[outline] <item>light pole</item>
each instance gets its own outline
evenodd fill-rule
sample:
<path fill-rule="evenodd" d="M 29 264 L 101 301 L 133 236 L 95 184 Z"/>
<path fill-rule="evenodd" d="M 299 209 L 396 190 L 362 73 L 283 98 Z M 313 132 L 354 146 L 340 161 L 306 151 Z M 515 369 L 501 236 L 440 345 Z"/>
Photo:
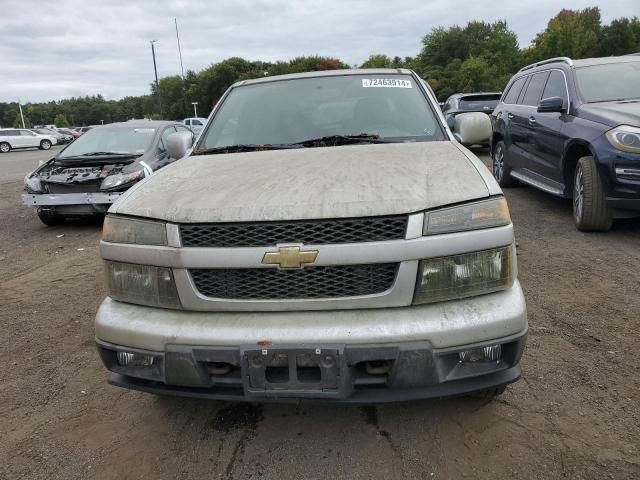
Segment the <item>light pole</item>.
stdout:
<path fill-rule="evenodd" d="M 22 125 L 23 130 L 25 128 L 26 128 L 22 109 L 20 99 L 18 99 L 18 102 L 20 114 Z"/>
<path fill-rule="evenodd" d="M 194 117 L 198 118 L 197 117 L 197 108 L 198 102 L 192 102 L 192 104 L 194 108 Z"/>
<path fill-rule="evenodd" d="M 155 52 L 154 44 L 158 41 L 156 40 L 151 40 L 150 43 L 151 45 L 153 61 L 154 67 L 156 86 L 156 91 L 158 98 L 159 110 L 161 119 L 163 118 L 162 105 L 161 95 L 159 85 L 157 70 Z"/>

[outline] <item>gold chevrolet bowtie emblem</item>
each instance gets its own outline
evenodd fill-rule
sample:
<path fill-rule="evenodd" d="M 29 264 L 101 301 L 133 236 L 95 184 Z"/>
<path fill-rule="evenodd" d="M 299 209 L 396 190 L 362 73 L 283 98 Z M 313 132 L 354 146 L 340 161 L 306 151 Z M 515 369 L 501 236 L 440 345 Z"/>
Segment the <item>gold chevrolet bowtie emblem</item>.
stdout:
<path fill-rule="evenodd" d="M 287 269 L 302 268 L 304 264 L 310 264 L 316 261 L 318 250 L 311 250 L 301 251 L 301 247 L 296 246 L 290 247 L 279 247 L 277 252 L 266 252 L 262 260 L 262 264 L 273 264 L 278 266 L 283 269 Z"/>

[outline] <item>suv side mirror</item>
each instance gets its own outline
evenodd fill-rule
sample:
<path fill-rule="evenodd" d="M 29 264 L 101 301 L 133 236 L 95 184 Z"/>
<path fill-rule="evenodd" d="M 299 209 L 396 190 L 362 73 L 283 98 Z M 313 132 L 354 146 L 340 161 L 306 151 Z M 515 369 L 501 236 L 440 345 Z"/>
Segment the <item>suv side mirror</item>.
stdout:
<path fill-rule="evenodd" d="M 192 147 L 193 141 L 193 135 L 189 132 L 183 132 L 171 133 L 167 138 L 167 150 L 169 158 L 177 160 L 185 156 L 188 150 Z"/>
<path fill-rule="evenodd" d="M 543 99 L 539 102 L 537 109 L 538 112 L 564 112 L 564 103 L 562 97 L 551 97 Z"/>

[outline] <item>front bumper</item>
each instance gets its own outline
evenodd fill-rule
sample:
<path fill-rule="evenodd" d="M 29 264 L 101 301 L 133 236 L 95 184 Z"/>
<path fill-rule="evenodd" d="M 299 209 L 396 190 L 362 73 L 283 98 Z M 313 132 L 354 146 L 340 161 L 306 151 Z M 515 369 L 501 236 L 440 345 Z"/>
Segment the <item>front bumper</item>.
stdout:
<path fill-rule="evenodd" d="M 484 296 L 437 304 L 385 309 L 285 312 L 182 312 L 125 304 L 107 298 L 99 309 L 96 320 L 96 341 L 105 366 L 112 371 L 110 382 L 115 385 L 152 392 L 217 399 L 260 401 L 295 399 L 308 399 L 358 403 L 393 401 L 454 395 L 490 388 L 516 381 L 520 374 L 518 363 L 523 352 L 527 330 L 526 307 L 518 282 L 509 290 Z M 458 363 L 458 352 L 501 343 L 502 356 L 499 362 Z M 135 352 L 155 357 L 151 367 L 121 367 L 116 360 L 118 351 Z M 273 363 L 288 380 L 273 385 L 264 368 L 252 360 L 262 355 L 266 358 L 279 358 L 284 364 Z M 303 384 L 298 378 L 307 367 L 315 370 L 315 383 Z M 332 358 L 329 373 L 323 359 L 327 352 Z M 307 359 L 301 364 L 296 363 L 301 356 Z M 326 378 L 340 380 L 326 384 Z M 259 366 L 263 372 L 252 375 Z"/>
<path fill-rule="evenodd" d="M 22 200 L 24 205 L 35 207 L 50 206 L 81 205 L 109 205 L 115 202 L 123 192 L 103 193 L 81 193 L 59 194 L 22 194 Z"/>

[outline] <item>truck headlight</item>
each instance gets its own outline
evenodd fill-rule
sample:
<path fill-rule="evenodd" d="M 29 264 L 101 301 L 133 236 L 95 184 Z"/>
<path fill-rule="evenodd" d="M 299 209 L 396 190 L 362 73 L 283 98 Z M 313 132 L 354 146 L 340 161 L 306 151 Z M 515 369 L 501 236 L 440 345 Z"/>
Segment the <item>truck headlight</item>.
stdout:
<path fill-rule="evenodd" d="M 119 173 L 110 175 L 105 178 L 101 183 L 100 190 L 108 190 L 137 181 L 143 176 L 143 170 L 139 170 L 131 173 Z"/>
<path fill-rule="evenodd" d="M 136 219 L 111 215 L 107 215 L 104 220 L 102 238 L 103 242 L 147 245 L 158 245 L 162 246 L 167 244 L 166 235 L 166 227 L 164 223 L 160 222 Z"/>
<path fill-rule="evenodd" d="M 614 148 L 631 153 L 640 153 L 640 128 L 626 125 L 622 125 L 608 131 L 606 134 L 608 140 Z"/>
<path fill-rule="evenodd" d="M 124 302 L 155 307 L 178 309 L 182 308 L 178 295 L 171 269 L 163 267 L 131 264 L 109 261 L 105 261 L 105 269 L 108 293 L 112 299 Z"/>
<path fill-rule="evenodd" d="M 514 245 L 464 254 L 420 260 L 417 283 L 414 296 L 414 304 L 420 304 L 445 301 L 490 293 L 503 290 L 511 286 L 517 275 L 517 270 Z"/>
<path fill-rule="evenodd" d="M 500 197 L 473 203 L 426 212 L 423 230 L 423 234 L 428 235 L 448 233 L 480 229 L 502 226 L 507 225 L 511 222 L 507 203 L 505 197 Z"/>

